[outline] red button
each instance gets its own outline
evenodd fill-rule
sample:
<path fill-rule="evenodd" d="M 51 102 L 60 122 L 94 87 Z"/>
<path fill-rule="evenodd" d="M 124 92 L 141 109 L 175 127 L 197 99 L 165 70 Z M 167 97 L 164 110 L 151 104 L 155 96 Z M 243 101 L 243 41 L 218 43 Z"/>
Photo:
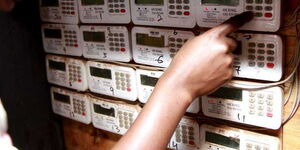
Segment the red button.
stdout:
<path fill-rule="evenodd" d="M 216 103 L 217 101 L 218 100 L 211 99 L 207 101 L 209 102 L 207 103 Z"/>
<path fill-rule="evenodd" d="M 78 79 L 78 82 L 81 82 L 81 79 Z"/>
<path fill-rule="evenodd" d="M 131 90 L 131 88 L 127 88 L 127 91 L 130 92 Z"/>
<path fill-rule="evenodd" d="M 121 13 L 125 13 L 127 11 L 125 9 L 121 9 L 120 11 Z"/>
<path fill-rule="evenodd" d="M 86 115 L 84 111 L 82 114 L 84 117 Z"/>
<path fill-rule="evenodd" d="M 76 14 L 74 13 L 76 12 L 71 12 L 72 15 Z"/>
<path fill-rule="evenodd" d="M 74 47 L 78 47 L 78 44 L 74 44 Z"/>
<path fill-rule="evenodd" d="M 125 52 L 127 50 L 124 48 L 119 49 L 123 52 Z"/>
<path fill-rule="evenodd" d="M 195 145 L 194 141 L 189 141 L 190 146 L 191 145 Z"/>
<path fill-rule="evenodd" d="M 265 13 L 265 17 L 270 18 L 273 16 L 272 13 Z"/>
<path fill-rule="evenodd" d="M 185 16 L 189 16 L 190 14 L 190 12 L 184 12 L 184 13 Z"/>
<path fill-rule="evenodd" d="M 272 117 L 274 115 L 271 113 L 267 113 L 268 118 L 269 117 Z"/>
<path fill-rule="evenodd" d="M 274 64 L 272 63 L 267 63 L 267 67 L 270 68 L 274 68 Z"/>

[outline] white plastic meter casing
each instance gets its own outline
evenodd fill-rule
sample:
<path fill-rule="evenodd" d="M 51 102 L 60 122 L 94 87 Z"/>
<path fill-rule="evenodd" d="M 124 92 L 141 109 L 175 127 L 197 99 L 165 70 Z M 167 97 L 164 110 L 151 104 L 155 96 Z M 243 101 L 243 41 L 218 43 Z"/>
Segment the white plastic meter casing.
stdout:
<path fill-rule="evenodd" d="M 64 117 L 72 119 L 86 124 L 90 124 L 91 122 L 90 100 L 90 99 L 87 95 L 75 92 L 61 88 L 55 87 L 51 87 L 51 100 L 53 112 Z"/>
<path fill-rule="evenodd" d="M 66 55 L 77 56 L 82 56 L 81 40 L 79 28 L 77 25 L 73 25 L 55 24 L 43 24 L 42 27 L 42 32 L 43 44 L 45 52 L 49 53 Z"/>
<path fill-rule="evenodd" d="M 264 34 L 257 34 L 239 33 L 230 35 L 238 41 L 238 45 L 237 50 L 233 51 L 234 57 L 234 77 L 262 80 L 269 81 L 278 81 L 282 78 L 283 72 L 283 46 L 282 39 L 278 35 Z"/>
<path fill-rule="evenodd" d="M 112 100 L 105 100 L 101 98 L 93 98 L 92 101 L 91 105 L 92 115 L 92 123 L 94 127 L 114 133 L 122 135 L 125 134 L 130 127 L 131 126 L 141 110 L 141 109 L 142 108 L 137 105 L 122 103 Z"/>
<path fill-rule="evenodd" d="M 281 0 L 229 0 L 225 1 L 207 0 L 197 0 L 196 6 L 196 10 L 197 18 L 196 16 L 197 24 L 201 27 L 213 27 L 223 22 L 231 17 L 246 11 L 250 11 L 254 12 L 254 19 L 245 25 L 240 29 L 247 30 L 270 32 L 276 32 L 280 28 L 281 18 Z"/>
<path fill-rule="evenodd" d="M 149 65 L 161 67 L 168 67 L 174 57 L 178 51 L 189 38 L 195 37 L 193 33 L 189 31 L 184 31 L 165 29 L 152 28 L 142 27 L 134 27 L 132 30 L 132 44 L 133 58 L 136 63 Z"/>
<path fill-rule="evenodd" d="M 130 7 L 129 0 L 78 0 L 80 21 L 83 23 L 104 23 L 123 24 L 127 24 L 131 22 Z"/>
<path fill-rule="evenodd" d="M 202 96 L 202 110 L 205 116 L 221 119 L 223 119 L 245 124 L 272 129 L 277 129 L 281 126 L 283 118 L 283 106 L 284 97 L 283 90 L 279 87 L 274 87 L 261 90 L 251 91 L 226 87 L 222 87 L 208 96 Z"/>
<path fill-rule="evenodd" d="M 57 85 L 73 89 L 80 91 L 84 91 L 88 89 L 87 74 L 85 63 L 85 61 L 78 59 L 70 58 L 61 56 L 51 55 L 47 55 L 46 58 L 46 64 L 47 76 L 48 82 Z"/>
<path fill-rule="evenodd" d="M 200 146 L 200 136 L 199 125 L 197 122 L 197 121 L 190 119 L 186 117 L 183 117 L 179 123 L 168 145 L 168 149 L 169 148 L 177 150 L 199 150 Z"/>
<path fill-rule="evenodd" d="M 83 56 L 87 58 L 105 60 L 107 60 L 125 62 L 129 62 L 132 58 L 132 54 L 130 46 L 129 33 L 126 27 L 124 26 L 81 26 L 80 29 L 80 35 L 82 43 L 83 52 Z"/>
<path fill-rule="evenodd" d="M 205 124 L 200 126 L 200 142 L 201 150 L 237 150 L 235 149 L 244 150 L 252 149 L 259 150 L 281 150 L 281 143 L 279 139 L 279 138 L 271 136 L 239 129 L 225 126 L 220 127 L 222 126 L 217 127 Z"/>
<path fill-rule="evenodd" d="M 77 24 L 79 23 L 79 19 L 78 10 L 77 0 L 39 0 L 40 4 L 40 14 L 41 20 L 47 22 L 60 23 L 73 24 Z"/>
<path fill-rule="evenodd" d="M 160 77 L 163 73 L 163 71 L 157 71 L 141 69 L 136 69 L 137 82 L 138 94 L 138 98 L 140 102 L 145 103 L 146 103 L 148 99 L 152 93 L 156 84 L 156 83 Z M 198 113 L 200 110 L 200 99 L 198 98 L 196 98 L 191 105 L 187 108 L 186 112 L 193 113 Z"/>
<path fill-rule="evenodd" d="M 196 0 L 131 0 L 131 7 L 132 19 L 133 23 L 139 25 L 162 26 L 172 27 L 193 28 L 196 24 L 196 22 L 194 8 L 196 4 Z"/>
<path fill-rule="evenodd" d="M 90 91 L 96 93 L 110 96 L 120 98 L 131 101 L 136 101 L 137 97 L 136 76 L 135 71 L 133 68 L 125 66 L 121 66 L 113 64 L 99 62 L 89 61 L 87 63 L 88 77 L 89 87 Z"/>

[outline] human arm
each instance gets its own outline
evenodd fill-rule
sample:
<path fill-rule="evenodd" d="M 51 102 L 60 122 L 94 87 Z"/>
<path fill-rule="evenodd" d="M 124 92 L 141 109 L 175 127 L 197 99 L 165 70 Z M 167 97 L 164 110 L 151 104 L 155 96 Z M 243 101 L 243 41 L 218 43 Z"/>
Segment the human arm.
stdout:
<path fill-rule="evenodd" d="M 232 39 L 227 37 L 227 35 L 236 30 L 252 18 L 252 13 L 249 12 L 232 18 L 224 23 L 188 41 L 179 51 L 168 68 L 159 80 L 154 90 L 147 103 L 132 126 L 112 150 L 160 150 L 165 149 L 168 142 L 181 118 L 184 114 L 187 108 L 192 102 L 195 97 L 204 95 L 211 92 L 221 85 L 231 79 L 233 73 L 232 64 L 233 58 L 231 51 L 235 49 L 236 45 L 235 41 Z"/>

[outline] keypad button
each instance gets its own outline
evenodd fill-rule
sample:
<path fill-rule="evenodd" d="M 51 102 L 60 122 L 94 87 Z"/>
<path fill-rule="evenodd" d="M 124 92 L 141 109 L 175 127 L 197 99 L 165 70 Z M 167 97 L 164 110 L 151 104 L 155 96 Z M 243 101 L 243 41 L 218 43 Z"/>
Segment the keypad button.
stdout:
<path fill-rule="evenodd" d="M 185 0 L 183 1 L 185 4 L 189 4 L 191 2 L 189 0 Z"/>
<path fill-rule="evenodd" d="M 261 111 L 259 111 L 258 114 L 258 116 L 263 116 L 263 112 Z"/>
<path fill-rule="evenodd" d="M 255 9 L 256 10 L 260 11 L 261 10 L 264 8 L 261 6 L 256 6 Z"/>
<path fill-rule="evenodd" d="M 251 115 L 255 114 L 255 112 L 252 108 L 251 110 L 250 108 L 249 113 Z"/>
<path fill-rule="evenodd" d="M 253 3 L 253 0 L 246 0 L 246 3 L 251 3 L 249 4 Z"/>
<path fill-rule="evenodd" d="M 249 108 L 252 109 L 256 108 L 255 107 L 255 104 L 251 103 L 250 105 L 249 103 Z"/>
<path fill-rule="evenodd" d="M 176 8 L 177 9 L 182 9 L 182 6 L 181 5 L 177 5 Z"/>
<path fill-rule="evenodd" d="M 267 18 L 272 18 L 273 16 L 273 14 L 271 13 L 265 13 L 264 17 L 265 16 Z"/>
<path fill-rule="evenodd" d="M 267 67 L 270 68 L 274 68 L 275 64 L 274 66 L 274 63 L 267 63 Z"/>
<path fill-rule="evenodd" d="M 274 61 L 274 57 L 267 57 L 267 61 Z"/>
<path fill-rule="evenodd" d="M 255 99 L 253 98 L 249 98 L 249 102 L 252 103 L 256 102 L 255 101 Z"/>
<path fill-rule="evenodd" d="M 267 99 L 272 100 L 273 99 L 273 95 L 269 94 L 267 97 Z"/>
<path fill-rule="evenodd" d="M 169 8 L 170 9 L 175 9 L 175 6 L 174 5 L 170 5 Z"/>
<path fill-rule="evenodd" d="M 250 60 L 255 60 L 255 55 L 249 55 L 248 58 Z"/>
<path fill-rule="evenodd" d="M 250 143 L 248 143 L 247 142 L 246 147 L 251 149 L 252 148 L 252 144 Z"/>
<path fill-rule="evenodd" d="M 262 4 L 263 2 L 263 0 L 255 0 L 255 3 L 258 4 Z"/>
<path fill-rule="evenodd" d="M 269 100 L 268 99 L 267 104 L 268 106 L 272 106 L 273 105 L 273 101 Z"/>
<path fill-rule="evenodd" d="M 254 92 L 250 92 L 249 95 L 250 97 L 254 97 L 256 94 Z"/>
<path fill-rule="evenodd" d="M 258 46 L 260 48 L 265 48 L 265 44 L 263 43 L 259 43 Z"/>
<path fill-rule="evenodd" d="M 248 66 L 253 67 L 257 64 L 253 61 L 250 61 L 248 64 Z"/>
<path fill-rule="evenodd" d="M 247 45 L 250 47 L 256 47 L 256 43 L 251 42 Z"/>
<path fill-rule="evenodd" d="M 171 15 L 175 15 L 175 11 L 170 11 L 169 14 Z"/>
<path fill-rule="evenodd" d="M 253 10 L 253 6 L 246 6 L 246 10 L 250 11 Z"/>
<path fill-rule="evenodd" d="M 252 54 L 256 52 L 255 49 L 248 49 L 248 53 L 251 53 Z"/>
<path fill-rule="evenodd" d="M 258 104 L 264 104 L 264 100 L 263 99 L 259 99 L 258 102 Z"/>
<path fill-rule="evenodd" d="M 259 105 L 258 108 L 258 110 L 263 110 L 265 108 L 261 105 Z"/>
<path fill-rule="evenodd" d="M 262 61 L 266 60 L 265 59 L 265 57 L 263 56 L 259 56 L 258 55 L 257 60 Z"/>
<path fill-rule="evenodd" d="M 272 4 L 273 2 L 273 0 L 265 0 L 265 3 L 268 4 Z"/>
<path fill-rule="evenodd" d="M 175 40 L 178 42 L 183 42 L 183 40 L 179 38 Z"/>
<path fill-rule="evenodd" d="M 175 0 L 169 0 L 170 5 L 171 4 L 175 3 Z"/>
<path fill-rule="evenodd" d="M 274 111 L 273 110 L 273 108 L 271 107 L 267 107 L 267 111 L 270 112 Z"/>
<path fill-rule="evenodd" d="M 258 67 L 262 68 L 266 65 L 262 62 L 259 62 L 257 63 Z"/>
<path fill-rule="evenodd" d="M 268 50 L 267 53 L 269 55 L 274 55 L 276 53 L 274 51 L 270 50 Z"/>
<path fill-rule="evenodd" d="M 265 50 L 259 49 L 258 52 L 258 54 L 265 54 Z"/>
<path fill-rule="evenodd" d="M 267 44 L 267 48 L 274 48 L 276 46 L 273 44 Z"/>
<path fill-rule="evenodd" d="M 185 10 L 189 10 L 190 8 L 190 6 L 184 6 L 183 9 Z"/>
<path fill-rule="evenodd" d="M 125 8 L 125 4 L 120 4 L 121 9 L 122 8 Z"/>
<path fill-rule="evenodd" d="M 265 9 L 267 11 L 272 11 L 273 9 L 274 8 L 270 6 L 266 6 Z"/>
<path fill-rule="evenodd" d="M 181 11 L 177 11 L 176 14 L 177 15 L 182 15 L 182 12 Z"/>
<path fill-rule="evenodd" d="M 176 1 L 177 4 L 181 4 L 182 2 L 182 0 L 176 0 Z"/>
<path fill-rule="evenodd" d="M 262 13 L 258 12 L 253 15 L 256 17 L 262 17 L 264 15 Z"/>

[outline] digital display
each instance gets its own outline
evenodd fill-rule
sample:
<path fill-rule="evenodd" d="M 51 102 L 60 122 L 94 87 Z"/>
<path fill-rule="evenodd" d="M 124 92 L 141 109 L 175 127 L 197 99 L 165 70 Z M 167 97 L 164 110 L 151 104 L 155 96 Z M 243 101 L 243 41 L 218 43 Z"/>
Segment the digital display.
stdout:
<path fill-rule="evenodd" d="M 47 7 L 47 6 L 52 7 L 50 6 L 55 7 L 53 6 L 58 7 L 59 5 L 59 1 L 57 0 L 42 0 L 41 3 L 41 5 Z"/>
<path fill-rule="evenodd" d="M 228 137 L 218 134 L 206 131 L 205 138 L 206 141 L 212 143 L 224 146 L 230 148 L 234 149 L 239 150 L 240 144 L 240 139 L 231 137 Z"/>
<path fill-rule="evenodd" d="M 238 89 L 229 88 L 223 87 L 219 88 L 218 90 L 213 93 L 207 96 L 211 97 L 220 98 L 234 100 L 238 101 L 242 101 L 242 90 Z"/>
<path fill-rule="evenodd" d="M 239 0 L 202 0 L 202 4 L 211 4 L 222 5 L 235 6 L 239 5 Z"/>
<path fill-rule="evenodd" d="M 158 78 L 151 77 L 146 75 L 142 75 L 140 76 L 141 78 L 141 83 L 142 85 L 146 85 L 154 87 L 156 84 L 158 80 Z"/>
<path fill-rule="evenodd" d="M 137 44 L 142 45 L 154 47 L 165 47 L 165 38 L 164 36 L 158 37 L 151 37 L 147 34 L 137 33 L 136 36 L 136 40 Z"/>
<path fill-rule="evenodd" d="M 93 104 L 94 109 L 94 113 L 95 112 L 99 114 L 102 114 L 108 116 L 115 117 L 115 112 L 114 108 L 112 108 L 108 109 L 101 106 L 102 105 Z"/>
<path fill-rule="evenodd" d="M 241 41 L 237 41 L 237 47 L 236 48 L 232 53 L 236 55 L 242 55 L 242 42 Z"/>
<path fill-rule="evenodd" d="M 61 102 L 65 103 L 70 104 L 70 97 L 68 95 L 64 95 L 59 93 L 53 92 L 54 99 Z"/>
<path fill-rule="evenodd" d="M 84 5 L 104 5 L 104 0 L 81 0 L 83 6 Z"/>
<path fill-rule="evenodd" d="M 49 68 L 57 70 L 66 71 L 66 67 L 64 62 L 58 62 L 50 60 L 48 61 L 49 63 Z"/>
<path fill-rule="evenodd" d="M 62 38 L 62 34 L 60 29 L 44 29 L 44 33 L 45 37 L 50 38 L 54 38 L 61 39 Z"/>
<path fill-rule="evenodd" d="M 102 42 L 104 43 L 106 39 L 105 37 L 105 33 L 103 32 L 92 32 L 84 31 L 83 34 L 84 41 L 93 42 Z"/>
<path fill-rule="evenodd" d="M 138 5 L 164 5 L 164 0 L 135 0 L 135 3 Z"/>
<path fill-rule="evenodd" d="M 111 70 L 107 69 L 101 69 L 93 67 L 90 67 L 90 72 L 92 76 L 94 76 L 108 79 L 112 79 Z"/>

